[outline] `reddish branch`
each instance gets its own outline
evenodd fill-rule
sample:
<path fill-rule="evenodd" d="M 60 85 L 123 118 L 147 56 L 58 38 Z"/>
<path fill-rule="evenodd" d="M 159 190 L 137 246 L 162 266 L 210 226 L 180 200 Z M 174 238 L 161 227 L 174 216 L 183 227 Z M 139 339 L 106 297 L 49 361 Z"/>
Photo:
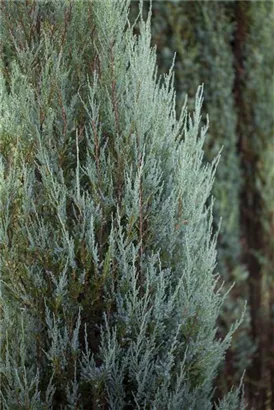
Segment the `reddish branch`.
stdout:
<path fill-rule="evenodd" d="M 119 119 L 117 102 L 116 93 L 116 85 L 114 67 L 114 55 L 113 50 L 114 44 L 112 41 L 111 48 L 111 68 L 112 82 L 111 87 L 112 85 L 112 101 L 115 117 L 116 129 L 117 133 L 120 133 L 119 124 Z"/>
<path fill-rule="evenodd" d="M 62 113 L 63 127 L 63 136 L 66 137 L 67 133 L 67 117 L 65 108 L 63 102 L 61 90 L 59 88 L 59 104 L 61 108 Z"/>

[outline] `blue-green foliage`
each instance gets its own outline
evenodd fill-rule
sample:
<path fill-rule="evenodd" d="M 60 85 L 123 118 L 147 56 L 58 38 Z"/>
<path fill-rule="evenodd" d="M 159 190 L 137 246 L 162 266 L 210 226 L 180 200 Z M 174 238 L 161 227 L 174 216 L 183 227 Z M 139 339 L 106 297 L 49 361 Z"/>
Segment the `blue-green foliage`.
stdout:
<path fill-rule="evenodd" d="M 205 146 L 205 157 L 209 161 L 222 149 L 221 159 L 217 170 L 213 193 L 216 199 L 214 207 L 215 211 L 214 224 L 218 224 L 221 217 L 222 219 L 217 245 L 218 253 L 218 263 L 217 270 L 225 281 L 224 292 L 233 284 L 235 284 L 222 309 L 220 324 L 220 333 L 225 333 L 235 319 L 242 312 L 245 302 L 248 297 L 248 271 L 243 265 L 241 256 L 242 246 L 240 235 L 240 198 L 242 182 L 238 149 L 238 135 L 237 131 L 238 115 L 234 94 L 235 74 L 235 58 L 233 50 L 235 31 L 234 2 L 212 2 L 196 1 L 179 2 L 175 0 L 155 2 L 152 20 L 152 39 L 157 45 L 159 66 L 161 71 L 165 71 L 174 57 L 176 51 L 175 68 L 175 85 L 177 93 L 177 108 L 183 102 L 187 93 L 190 97 L 188 105 L 193 106 L 196 88 L 200 83 L 205 83 L 205 93 L 204 110 L 209 114 L 210 124 L 208 135 Z M 225 386 L 230 383 L 231 371 L 236 380 L 240 379 L 245 368 L 249 366 L 254 347 L 249 335 L 250 329 L 249 309 L 247 309 L 242 325 L 235 336 L 231 348 L 232 356 L 230 356 L 229 365 L 220 378 L 219 386 Z"/>
<path fill-rule="evenodd" d="M 1 37 L 6 39 L 1 68 L 1 164 L 0 187 L 1 311 L 1 409 L 126 409 L 212 409 L 213 381 L 230 341 L 233 328 L 222 341 L 216 338 L 217 320 L 223 300 L 214 271 L 216 262 L 216 237 L 212 230 L 212 208 L 211 191 L 218 158 L 209 163 L 204 160 L 204 143 L 208 125 L 201 125 L 202 87 L 197 90 L 194 113 L 190 115 L 184 105 L 180 117 L 176 116 L 172 68 L 166 76 L 157 77 L 155 49 L 151 49 L 150 14 L 147 21 L 140 20 L 140 36 L 135 36 L 128 22 L 128 1 L 105 1 L 89 2 L 3 2 L 2 6 Z M 237 391 L 224 398 L 217 408 L 233 410 L 241 407 Z"/>

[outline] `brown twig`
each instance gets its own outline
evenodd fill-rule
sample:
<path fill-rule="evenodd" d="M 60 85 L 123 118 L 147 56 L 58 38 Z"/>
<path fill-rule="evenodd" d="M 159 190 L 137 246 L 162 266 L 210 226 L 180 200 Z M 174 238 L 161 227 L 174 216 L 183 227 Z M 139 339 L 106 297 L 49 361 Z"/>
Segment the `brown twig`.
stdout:
<path fill-rule="evenodd" d="M 116 94 L 116 83 L 114 75 L 114 57 L 113 50 L 114 44 L 112 41 L 111 48 L 111 66 L 112 84 L 111 82 L 112 90 L 112 101 L 115 117 L 116 129 L 117 133 L 120 133 L 119 124 L 119 118 Z"/>
<path fill-rule="evenodd" d="M 67 118 L 66 111 L 64 106 L 62 96 L 60 88 L 59 90 L 59 102 L 61 109 L 62 113 L 63 127 L 63 134 L 65 138 L 67 134 Z"/>

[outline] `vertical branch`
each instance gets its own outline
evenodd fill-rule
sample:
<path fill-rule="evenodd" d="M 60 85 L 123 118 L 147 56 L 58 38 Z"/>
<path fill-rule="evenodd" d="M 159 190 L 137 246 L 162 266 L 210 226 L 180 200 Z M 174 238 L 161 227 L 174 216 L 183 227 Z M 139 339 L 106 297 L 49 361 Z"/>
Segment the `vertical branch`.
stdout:
<path fill-rule="evenodd" d="M 68 23 L 71 17 L 72 8 L 72 4 L 70 0 L 69 5 L 69 7 L 66 7 L 64 15 L 64 29 L 61 37 L 60 50 L 59 52 L 61 52 L 62 49 L 65 41 L 65 39 L 67 32 L 68 27 Z"/>
<path fill-rule="evenodd" d="M 140 175 L 139 194 L 140 212 L 139 226 L 140 238 L 140 263 L 142 263 L 143 247 L 143 200 L 142 181 L 142 175 Z M 140 170 L 142 163 L 142 159 L 140 155 L 139 162 L 139 168 Z"/>
<path fill-rule="evenodd" d="M 62 132 L 65 139 L 67 135 L 67 117 L 65 108 L 63 102 L 61 91 L 61 89 L 59 89 L 59 104 L 61 108 L 63 124 L 63 130 Z"/>
<path fill-rule="evenodd" d="M 100 165 L 100 161 L 99 159 L 100 155 L 100 151 L 99 140 L 97 132 L 96 125 L 94 120 L 92 120 L 92 128 L 94 137 L 95 153 L 96 169 L 97 169 L 99 184 L 100 189 L 101 187 L 101 178 Z"/>
<path fill-rule="evenodd" d="M 99 195 L 101 199 L 101 203 L 103 207 L 103 202 L 102 181 L 102 176 L 100 166 L 100 145 L 95 120 L 94 122 L 94 118 L 92 121 L 92 128 L 94 137 L 95 155 L 95 159 L 96 167 L 98 178 L 98 185 Z M 105 224 L 101 223 L 99 233 L 99 245 L 100 243 L 99 257 L 101 260 L 103 249 L 103 235 L 104 225 Z"/>
<path fill-rule="evenodd" d="M 115 69 L 114 60 L 114 55 L 113 50 L 114 44 L 112 41 L 111 46 L 111 73 L 112 81 L 111 85 L 112 95 L 112 102 L 114 111 L 116 127 L 116 130 L 118 134 L 120 133 L 119 124 L 118 105 L 117 107 L 116 85 L 114 67 Z"/>
<path fill-rule="evenodd" d="M 79 204 L 80 202 L 80 179 L 79 170 L 80 166 L 79 155 L 79 140 L 78 131 L 76 131 L 76 149 L 77 163 L 76 170 L 77 192 L 77 200 Z M 80 210 L 80 207 L 79 208 Z"/>
<path fill-rule="evenodd" d="M 112 40 L 110 52 L 111 67 L 111 92 L 112 104 L 114 112 L 115 119 L 116 133 L 120 135 L 119 117 L 117 100 L 116 89 L 116 84 L 114 68 L 115 68 L 114 61 L 114 56 L 113 51 L 114 43 Z M 121 204 L 122 186 L 122 177 L 121 175 L 122 171 L 121 167 L 122 167 L 120 152 L 117 156 L 118 167 L 117 174 L 118 172 L 117 189 L 117 198 L 119 206 Z"/>
<path fill-rule="evenodd" d="M 139 256 L 139 260 L 140 282 L 140 286 L 141 290 L 143 288 L 142 283 L 142 268 L 143 246 L 143 195 L 142 178 L 141 169 L 143 160 L 141 152 L 140 142 L 140 138 L 138 132 L 137 133 L 136 141 L 137 143 L 138 165 L 138 169 L 140 174 L 139 191 L 139 239 L 140 243 Z"/>

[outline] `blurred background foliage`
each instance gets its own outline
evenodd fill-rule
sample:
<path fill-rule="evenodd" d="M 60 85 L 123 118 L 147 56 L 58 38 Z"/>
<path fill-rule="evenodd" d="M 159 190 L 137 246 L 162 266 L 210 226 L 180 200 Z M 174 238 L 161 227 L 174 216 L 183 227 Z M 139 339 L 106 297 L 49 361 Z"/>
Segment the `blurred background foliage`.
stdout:
<path fill-rule="evenodd" d="M 221 279 L 225 281 L 224 293 L 234 284 L 227 298 L 220 320 L 220 336 L 225 333 L 232 323 L 241 313 L 247 300 L 245 319 L 234 337 L 226 365 L 216 383 L 216 390 L 227 391 L 233 383 L 238 383 L 245 369 L 245 390 L 250 409 L 274 409 L 274 198 L 274 151 L 273 128 L 274 87 L 273 78 L 274 61 L 273 1 L 189 1 L 170 0 L 153 2 L 152 43 L 157 45 L 159 70 L 167 73 L 176 52 L 175 67 L 175 80 L 178 108 L 183 104 L 187 94 L 191 108 L 198 85 L 205 83 L 204 112 L 208 112 L 210 124 L 206 150 L 209 160 L 222 150 L 222 156 L 215 182 L 215 204 L 216 228 L 221 217 L 218 251 L 218 269 Z M 132 19 L 138 12 L 138 3 L 132 0 Z M 147 13 L 150 3 L 145 1 L 143 13 Z"/>

